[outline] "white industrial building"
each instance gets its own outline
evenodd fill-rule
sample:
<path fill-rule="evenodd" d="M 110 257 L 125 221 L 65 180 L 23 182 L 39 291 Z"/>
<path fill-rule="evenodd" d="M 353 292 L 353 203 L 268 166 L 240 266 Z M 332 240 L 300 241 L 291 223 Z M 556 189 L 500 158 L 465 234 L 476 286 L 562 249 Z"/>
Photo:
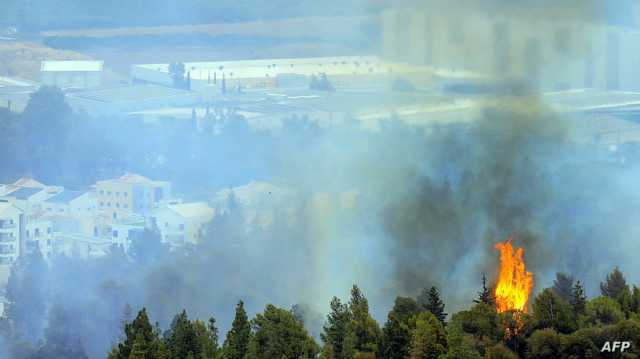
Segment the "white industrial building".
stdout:
<path fill-rule="evenodd" d="M 93 88 L 102 86 L 103 82 L 103 61 L 43 61 L 41 64 L 41 84 L 49 86 L 56 86 L 62 88 Z"/>
<path fill-rule="evenodd" d="M 400 6 L 382 11 L 382 55 L 385 60 L 415 64 L 458 71 L 470 71 L 498 78 L 526 80 L 536 87 L 546 90 L 559 90 L 581 88 L 597 88 L 615 90 L 640 91 L 640 32 L 635 24 L 624 24 L 609 22 L 604 19 L 573 14 L 554 16 L 558 11 L 551 9 L 532 10 L 526 14 L 517 15 L 489 10 L 458 10 L 430 8 L 425 6 Z M 639 14 L 637 6 L 628 11 Z"/>

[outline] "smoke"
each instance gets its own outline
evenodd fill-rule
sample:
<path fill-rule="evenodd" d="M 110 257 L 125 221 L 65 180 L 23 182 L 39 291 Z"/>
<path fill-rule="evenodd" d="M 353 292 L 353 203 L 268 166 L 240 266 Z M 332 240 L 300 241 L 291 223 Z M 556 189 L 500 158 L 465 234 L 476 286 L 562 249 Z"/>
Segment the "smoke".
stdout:
<path fill-rule="evenodd" d="M 185 308 L 195 318 L 215 316 L 223 334 L 230 326 L 236 301 L 244 300 L 250 316 L 263 309 L 266 302 L 289 308 L 294 304 L 315 335 L 332 296 L 346 297 L 352 284 L 357 283 L 368 297 L 375 317 L 383 322 L 396 295 L 417 295 L 422 288 L 436 284 L 444 296 L 449 314 L 470 305 L 480 287 L 483 272 L 492 280 L 499 262 L 494 244 L 513 235 L 515 245 L 524 247 L 527 266 L 533 272 L 537 291 L 550 284 L 555 271 L 566 271 L 587 284 L 589 295 L 596 295 L 596 285 L 615 264 L 628 274 L 630 282 L 639 281 L 640 265 L 635 259 L 640 203 L 637 193 L 638 163 L 611 162 L 608 151 L 575 141 L 575 121 L 566 114 L 553 112 L 531 84 L 515 84 L 526 90 L 506 95 L 491 93 L 472 99 L 481 114 L 471 120 L 466 113 L 447 123 L 436 122 L 427 111 L 415 125 L 393 116 L 371 129 L 357 121 L 337 121 L 329 126 L 289 124 L 274 132 L 236 129 L 213 139 L 176 126 L 170 131 L 158 125 L 133 125 L 126 121 L 110 121 L 108 132 L 96 122 L 93 128 L 75 129 L 81 138 L 101 139 L 96 149 L 88 142 L 82 152 L 65 158 L 78 172 L 103 157 L 104 148 L 111 149 L 107 157 L 122 161 L 122 167 L 156 179 L 171 180 L 181 196 L 202 199 L 202 193 L 212 197 L 216 189 L 257 179 L 268 180 L 289 193 L 284 202 L 267 198 L 263 206 L 269 213 L 269 225 L 262 227 L 249 219 L 250 206 L 240 204 L 240 210 L 216 219 L 200 245 L 182 251 L 161 253 L 145 262 L 133 262 L 116 251 L 100 261 L 58 259 L 38 281 L 51 284 L 50 302 L 62 300 L 90 356 L 101 358 L 118 338 L 126 303 L 136 309 L 147 306 L 151 318 L 165 328 L 176 313 Z M 550 2 L 552 1 L 435 1 L 412 3 L 453 23 L 463 16 L 501 16 L 517 20 L 525 14 L 532 22 L 553 17 L 579 22 L 592 22 L 603 5 L 595 1 Z M 399 94 L 371 94 L 368 103 L 373 106 L 384 100 Z M 97 174 L 80 172 L 78 182 L 92 183 Z M 483 57 L 485 48 L 465 54 L 471 62 Z M 414 97 L 423 96 L 428 103 L 433 85 L 420 91 Z M 573 41 L 589 41 L 590 31 L 583 31 Z M 165 164 L 149 165 L 147 158 L 166 158 Z M 67 166 L 59 172 L 76 178 Z"/>

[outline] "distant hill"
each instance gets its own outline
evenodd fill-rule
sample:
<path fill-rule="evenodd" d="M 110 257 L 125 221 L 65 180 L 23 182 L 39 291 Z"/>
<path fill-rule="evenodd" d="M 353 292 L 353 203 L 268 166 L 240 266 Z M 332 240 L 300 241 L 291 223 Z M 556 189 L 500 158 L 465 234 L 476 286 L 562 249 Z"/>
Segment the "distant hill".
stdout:
<path fill-rule="evenodd" d="M 65 0 L 3 0 L 2 11 L 0 11 L 0 26 L 15 26 L 24 32 L 63 29 L 135 26 L 152 26 L 230 22 L 316 16 L 338 16 L 363 14 L 375 11 L 381 7 L 383 2 L 376 0 L 328 0 L 322 1 L 310 0 L 191 0 Z"/>

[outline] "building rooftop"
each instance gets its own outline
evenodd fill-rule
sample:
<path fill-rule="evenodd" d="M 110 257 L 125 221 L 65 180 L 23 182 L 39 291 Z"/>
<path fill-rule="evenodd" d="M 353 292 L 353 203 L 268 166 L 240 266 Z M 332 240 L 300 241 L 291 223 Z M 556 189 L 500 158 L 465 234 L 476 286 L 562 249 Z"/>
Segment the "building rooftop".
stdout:
<path fill-rule="evenodd" d="M 26 200 L 30 198 L 33 195 L 43 190 L 43 189 L 39 188 L 35 188 L 23 187 L 25 188 L 20 188 L 8 194 L 8 196 L 10 196 L 20 200 Z"/>
<path fill-rule="evenodd" d="M 42 61 L 41 66 L 41 72 L 99 72 L 103 70 L 103 61 Z"/>
<path fill-rule="evenodd" d="M 22 177 L 14 182 L 13 185 L 16 186 L 23 187 L 40 188 L 44 188 L 47 186 L 46 185 L 29 177 Z"/>
<path fill-rule="evenodd" d="M 67 190 L 66 189 L 61 192 L 47 199 L 45 202 L 52 203 L 56 203 L 61 204 L 68 203 L 73 200 L 85 194 L 86 192 L 81 191 L 77 191 Z"/>
<path fill-rule="evenodd" d="M 215 211 L 204 202 L 193 202 L 191 203 L 187 203 L 173 204 L 167 205 L 167 208 L 175 212 L 179 215 L 185 218 L 208 217 L 213 217 Z"/>
<path fill-rule="evenodd" d="M 17 211 L 21 212 L 21 210 L 12 204 L 7 202 L 0 202 L 0 215 L 2 215 L 6 212 L 10 210 Z"/>
<path fill-rule="evenodd" d="M 181 90 L 163 86 L 148 84 L 143 84 L 139 85 L 130 85 L 93 89 L 84 89 L 67 92 L 69 97 L 75 97 L 81 99 L 105 103 L 124 102 L 138 102 L 158 99 L 162 99 L 183 96 L 189 96 L 193 95 L 189 91 Z"/>
<path fill-rule="evenodd" d="M 224 72 L 226 79 L 249 78 L 273 78 L 284 75 L 309 75 L 325 73 L 329 76 L 334 75 L 364 75 L 385 74 L 410 69 L 416 67 L 410 65 L 386 62 L 374 56 L 346 56 L 342 57 L 280 58 L 273 59 L 241 60 L 202 62 L 192 62 L 184 63 L 186 72 L 190 72 L 191 80 L 211 80 L 215 78 L 220 81 Z M 169 72 L 169 64 L 141 64 L 133 66 L 140 68 L 167 73 Z"/>

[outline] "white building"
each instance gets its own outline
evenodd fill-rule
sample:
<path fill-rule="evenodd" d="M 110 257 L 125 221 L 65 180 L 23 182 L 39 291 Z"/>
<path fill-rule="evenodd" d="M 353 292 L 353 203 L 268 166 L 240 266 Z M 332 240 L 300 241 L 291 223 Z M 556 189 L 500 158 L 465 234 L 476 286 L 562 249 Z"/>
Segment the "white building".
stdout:
<path fill-rule="evenodd" d="M 135 174 L 126 174 L 121 177 L 97 182 L 95 191 L 98 211 L 110 216 L 115 221 L 131 213 L 144 216 L 150 214 L 154 207 L 171 197 L 171 183 L 164 181 L 154 181 L 142 176 Z"/>
<path fill-rule="evenodd" d="M 11 203 L 5 201 L 0 203 L 0 283 L 6 283 L 10 270 L 11 265 L 19 256 L 23 250 L 22 239 L 22 235 L 24 231 L 24 216 L 23 211 Z"/>
<path fill-rule="evenodd" d="M 180 246 L 187 243 L 197 244 L 204 234 L 206 224 L 214 218 L 215 211 L 203 202 L 195 202 L 191 203 L 177 203 L 167 204 L 155 210 L 152 215 L 154 221 L 161 234 L 163 242 L 168 243 L 172 246 Z"/>
<path fill-rule="evenodd" d="M 103 86 L 103 61 L 43 61 L 41 64 L 41 83 L 48 86 L 56 86 L 62 88 L 90 88 Z"/>
<path fill-rule="evenodd" d="M 636 65 L 640 59 L 640 32 L 637 28 L 640 18 L 637 5 L 628 10 L 636 20 L 635 26 L 610 23 L 578 13 L 579 9 L 562 16 L 563 2 L 557 2 L 556 7 L 530 9 L 527 14 L 499 13 L 488 8 L 456 9 L 420 6 L 397 7 L 384 10 L 382 16 L 382 53 L 385 60 L 449 69 L 453 71 L 469 71 L 497 78 L 525 80 L 544 90 L 562 90 L 572 88 L 594 88 L 631 91 L 640 90 L 640 71 Z"/>

